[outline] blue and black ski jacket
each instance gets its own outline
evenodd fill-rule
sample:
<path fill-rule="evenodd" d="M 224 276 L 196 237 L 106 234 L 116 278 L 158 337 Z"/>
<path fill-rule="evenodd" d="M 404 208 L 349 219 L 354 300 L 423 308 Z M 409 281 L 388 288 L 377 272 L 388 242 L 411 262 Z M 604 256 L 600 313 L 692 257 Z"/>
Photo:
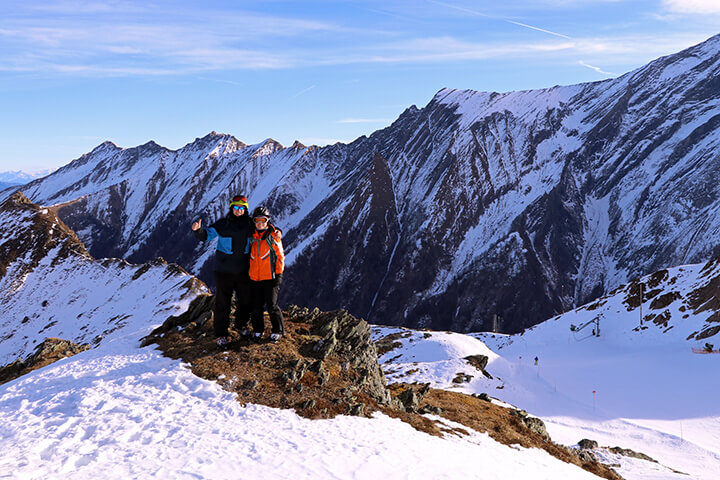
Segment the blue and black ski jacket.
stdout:
<path fill-rule="evenodd" d="M 217 238 L 217 248 L 214 266 L 215 272 L 224 272 L 236 274 L 248 274 L 248 256 L 245 252 L 246 245 L 254 230 L 251 220 L 247 214 L 237 217 L 230 212 L 227 216 L 206 227 L 193 232 L 200 241 L 208 241 Z"/>

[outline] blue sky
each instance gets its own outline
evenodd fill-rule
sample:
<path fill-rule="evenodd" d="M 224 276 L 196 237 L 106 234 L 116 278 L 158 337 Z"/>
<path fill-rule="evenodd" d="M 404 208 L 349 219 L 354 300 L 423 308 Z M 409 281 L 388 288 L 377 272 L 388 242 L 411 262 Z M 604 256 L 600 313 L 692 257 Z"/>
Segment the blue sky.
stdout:
<path fill-rule="evenodd" d="M 569 0 L 471 1 L 467 0 L 379 1 L 181 1 L 149 0 L 145 2 L 74 0 L 16 2 L 0 0 L 0 170 L 34 170 L 62 166 L 106 140 L 127 148 L 153 140 L 174 150 L 212 131 L 231 134 L 249 144 L 271 137 L 288 146 L 296 139 L 310 145 L 352 140 L 389 124 L 409 105 L 425 106 L 442 87 L 495 91 L 529 89 L 607 79 L 638 67 L 655 58 L 675 52 L 720 33 L 720 0 Z"/>

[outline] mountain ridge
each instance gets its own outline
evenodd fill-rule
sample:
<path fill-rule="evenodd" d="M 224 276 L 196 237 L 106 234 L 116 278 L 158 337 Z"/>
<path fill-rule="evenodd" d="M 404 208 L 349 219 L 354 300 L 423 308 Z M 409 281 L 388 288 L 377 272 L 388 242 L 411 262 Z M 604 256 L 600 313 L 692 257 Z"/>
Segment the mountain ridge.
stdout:
<path fill-rule="evenodd" d="M 226 214 L 228 198 L 239 193 L 249 196 L 252 205 L 265 204 L 274 214 L 274 220 L 284 231 L 288 259 L 283 301 L 326 309 L 342 307 L 389 323 L 463 331 L 488 329 L 497 314 L 508 332 L 518 331 L 575 305 L 583 304 L 635 277 L 673 265 L 703 261 L 720 252 L 720 192 L 710 179 L 720 175 L 717 159 L 720 110 L 713 88 L 720 79 L 719 35 L 701 44 L 659 59 L 615 79 L 592 83 L 507 93 L 441 89 L 424 108 L 408 107 L 391 125 L 352 142 L 321 147 L 285 148 L 272 139 L 246 146 L 234 137 L 213 132 L 178 150 L 156 153 L 139 147 L 91 155 L 98 166 L 92 171 L 68 169 L 27 185 L 23 191 L 41 204 L 66 203 L 57 212 L 71 225 L 95 256 L 116 256 L 139 262 L 162 255 L 210 281 L 212 249 L 196 244 L 186 226 L 198 216 L 209 222 Z M 379 184 L 377 158 L 383 158 L 388 173 Z M 382 205 L 383 215 L 359 205 Z M 327 252 L 336 252 L 329 269 Z"/>

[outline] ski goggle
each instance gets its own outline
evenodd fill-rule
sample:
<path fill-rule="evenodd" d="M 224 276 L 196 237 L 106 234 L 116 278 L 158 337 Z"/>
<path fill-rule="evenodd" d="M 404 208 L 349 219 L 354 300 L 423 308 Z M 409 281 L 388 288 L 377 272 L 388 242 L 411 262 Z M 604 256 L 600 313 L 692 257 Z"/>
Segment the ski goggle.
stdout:
<path fill-rule="evenodd" d="M 232 205 L 231 209 L 232 208 L 234 210 L 240 210 L 247 207 L 239 205 Z"/>
<path fill-rule="evenodd" d="M 238 207 L 238 209 L 242 207 L 246 209 L 248 209 L 248 202 L 246 197 L 242 196 L 236 196 L 231 199 L 230 206 L 233 208 Z"/>
<path fill-rule="evenodd" d="M 256 223 L 257 222 L 263 223 L 261 222 L 266 222 L 269 220 L 268 217 L 264 216 L 258 216 L 253 219 Z"/>

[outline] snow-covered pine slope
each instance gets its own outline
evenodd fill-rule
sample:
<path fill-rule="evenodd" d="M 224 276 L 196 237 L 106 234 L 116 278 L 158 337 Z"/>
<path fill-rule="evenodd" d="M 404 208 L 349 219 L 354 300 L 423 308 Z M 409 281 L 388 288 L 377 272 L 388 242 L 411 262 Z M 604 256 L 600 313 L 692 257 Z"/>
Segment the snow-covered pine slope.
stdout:
<path fill-rule="evenodd" d="M 121 336 L 133 335 L 136 341 L 170 316 L 184 310 L 195 295 L 209 291 L 202 283 L 174 265 L 168 265 L 161 260 L 142 265 L 132 265 L 120 259 L 95 260 L 73 233 L 50 209 L 38 207 L 21 194 L 15 194 L 0 205 L 0 333 L 0 367 L 20 358 L 25 359 L 46 337 L 57 337 L 94 346 Z"/>
<path fill-rule="evenodd" d="M 289 267 L 283 293 L 285 301 L 328 309 L 342 307 L 376 322 L 469 331 L 490 328 L 493 314 L 500 314 L 504 331 L 515 331 L 594 298 L 635 277 L 672 265 L 704 261 L 719 252 L 720 192 L 717 186 L 720 114 L 720 35 L 701 44 L 658 60 L 618 78 L 601 82 L 503 94 L 443 89 L 422 109 L 411 106 L 390 126 L 346 145 L 285 148 L 271 140 L 248 146 L 227 135 L 211 134 L 173 152 L 152 143 L 126 150 L 106 143 L 47 177 L 23 187 L 26 194 L 38 204 L 59 206 L 59 213 L 97 256 L 118 256 L 140 262 L 160 255 L 189 269 L 209 281 L 213 248 L 197 245 L 187 226 L 196 215 L 212 221 L 225 212 L 228 198 L 237 192 L 249 195 L 252 205 L 268 204 L 285 233 Z"/>
<path fill-rule="evenodd" d="M 389 327 L 374 327 L 374 339 L 396 333 L 401 346 L 385 354 L 380 360 L 389 381 L 430 382 L 431 386 L 472 393 L 486 393 L 542 417 L 554 441 L 571 445 L 583 438 L 595 439 L 601 446 L 629 448 L 646 454 L 657 460 L 659 464 L 623 457 L 604 450 L 598 451 L 607 463 L 621 463 L 618 473 L 630 480 L 659 479 L 715 479 L 720 468 L 720 385 L 717 381 L 720 364 L 720 354 L 693 353 L 709 343 L 717 350 L 720 346 L 720 258 L 703 264 L 686 265 L 660 271 L 623 286 L 594 302 L 546 321 L 516 335 L 420 332 Z M 494 378 L 488 379 L 463 358 L 478 354 L 488 356 L 487 370 Z M 458 373 L 473 375 L 468 383 L 453 383 Z M 593 329 L 598 329 L 598 320 L 600 336 L 593 336 Z M 690 475 L 677 474 L 666 466 Z"/>

